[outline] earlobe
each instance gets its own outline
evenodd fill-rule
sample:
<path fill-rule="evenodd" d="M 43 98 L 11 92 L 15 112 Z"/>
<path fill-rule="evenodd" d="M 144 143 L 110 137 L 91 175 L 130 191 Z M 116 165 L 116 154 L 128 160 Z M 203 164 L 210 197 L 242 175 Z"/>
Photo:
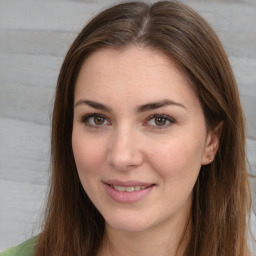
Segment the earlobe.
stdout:
<path fill-rule="evenodd" d="M 223 121 L 221 121 L 214 129 L 209 131 L 207 135 L 205 147 L 203 156 L 202 157 L 202 165 L 207 165 L 211 163 L 214 159 L 217 151 L 219 147 L 219 143 L 222 130 L 223 126 Z"/>

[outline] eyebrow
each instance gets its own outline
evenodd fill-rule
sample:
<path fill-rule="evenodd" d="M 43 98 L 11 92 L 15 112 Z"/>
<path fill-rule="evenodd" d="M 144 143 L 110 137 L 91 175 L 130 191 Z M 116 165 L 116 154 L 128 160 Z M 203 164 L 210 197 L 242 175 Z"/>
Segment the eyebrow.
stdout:
<path fill-rule="evenodd" d="M 96 109 L 102 110 L 107 112 L 111 112 L 112 110 L 111 108 L 104 105 L 100 103 L 94 101 L 88 100 L 79 100 L 79 101 L 75 103 L 74 107 L 84 104 Z"/>
<path fill-rule="evenodd" d="M 154 102 L 150 102 L 146 104 L 140 105 L 137 107 L 136 111 L 137 113 L 144 112 L 160 108 L 167 106 L 172 105 L 184 108 L 184 109 L 188 109 L 182 104 L 169 99 L 165 99 L 163 100 Z M 111 112 L 112 110 L 111 108 L 103 104 L 99 103 L 95 101 L 90 100 L 86 100 L 82 99 L 75 103 L 74 107 L 84 104 L 96 109 L 102 110 L 107 112 Z"/>
<path fill-rule="evenodd" d="M 188 109 L 183 104 L 176 102 L 172 100 L 166 99 L 163 100 L 155 102 L 151 102 L 143 105 L 138 106 L 136 113 L 137 112 L 143 112 L 156 109 L 167 106 L 172 105 L 184 108 L 184 109 Z"/>

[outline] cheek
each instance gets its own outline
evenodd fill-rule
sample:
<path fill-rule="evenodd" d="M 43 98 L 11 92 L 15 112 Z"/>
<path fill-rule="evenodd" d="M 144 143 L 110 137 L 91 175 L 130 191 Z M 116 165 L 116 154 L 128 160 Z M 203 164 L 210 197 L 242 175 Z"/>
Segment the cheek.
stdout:
<path fill-rule="evenodd" d="M 183 139 L 179 138 L 173 138 L 168 142 L 162 143 L 161 147 L 156 148 L 152 148 L 151 152 L 149 157 L 151 164 L 163 179 L 170 178 L 173 180 L 177 179 L 184 179 L 184 183 L 190 176 L 193 180 L 198 175 L 201 165 L 202 152 L 203 144 L 198 140 L 190 139 L 192 140 L 187 139 L 184 135 Z"/>
<path fill-rule="evenodd" d="M 85 137 L 80 136 L 75 133 L 72 136 L 72 145 L 74 157 L 80 179 L 84 177 L 85 176 L 96 176 L 100 170 L 100 166 L 103 161 L 104 157 L 104 154 L 102 145 L 100 146 L 99 147 L 97 143 L 90 143 L 90 139 Z"/>
<path fill-rule="evenodd" d="M 84 190 L 92 201 L 97 204 L 98 197 L 96 195 L 95 191 L 99 191 L 97 185 L 100 178 L 104 156 L 103 147 L 99 147 L 100 143 L 94 143 L 86 136 L 80 136 L 76 133 L 73 133 L 72 138 L 72 145 L 74 157 L 76 165 L 79 178 Z"/>

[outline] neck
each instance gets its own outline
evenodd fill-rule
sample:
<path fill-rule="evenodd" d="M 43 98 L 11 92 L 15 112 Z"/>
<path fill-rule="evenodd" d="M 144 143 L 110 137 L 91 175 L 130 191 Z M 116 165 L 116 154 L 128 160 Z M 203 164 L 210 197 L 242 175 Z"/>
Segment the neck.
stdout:
<path fill-rule="evenodd" d="M 185 221 L 185 223 L 183 218 L 183 221 L 174 221 L 168 225 L 164 222 L 162 226 L 158 225 L 149 229 L 139 232 L 126 232 L 114 229 L 107 224 L 106 223 L 105 229 L 105 233 L 102 246 L 99 252 L 98 256 L 131 256 L 129 255 L 138 256 L 154 255 L 163 256 L 183 256 L 189 240 L 191 228 L 190 221 Z"/>

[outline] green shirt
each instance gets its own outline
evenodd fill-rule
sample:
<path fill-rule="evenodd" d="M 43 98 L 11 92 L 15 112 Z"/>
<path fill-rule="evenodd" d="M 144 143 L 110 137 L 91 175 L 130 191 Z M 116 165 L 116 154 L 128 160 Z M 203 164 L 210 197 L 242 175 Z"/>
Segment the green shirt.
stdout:
<path fill-rule="evenodd" d="M 13 247 L 12 247 L 1 253 L 0 252 L 0 256 L 32 256 L 34 252 L 34 248 L 37 242 L 38 237 L 37 236 L 28 240 L 17 246 Z"/>

